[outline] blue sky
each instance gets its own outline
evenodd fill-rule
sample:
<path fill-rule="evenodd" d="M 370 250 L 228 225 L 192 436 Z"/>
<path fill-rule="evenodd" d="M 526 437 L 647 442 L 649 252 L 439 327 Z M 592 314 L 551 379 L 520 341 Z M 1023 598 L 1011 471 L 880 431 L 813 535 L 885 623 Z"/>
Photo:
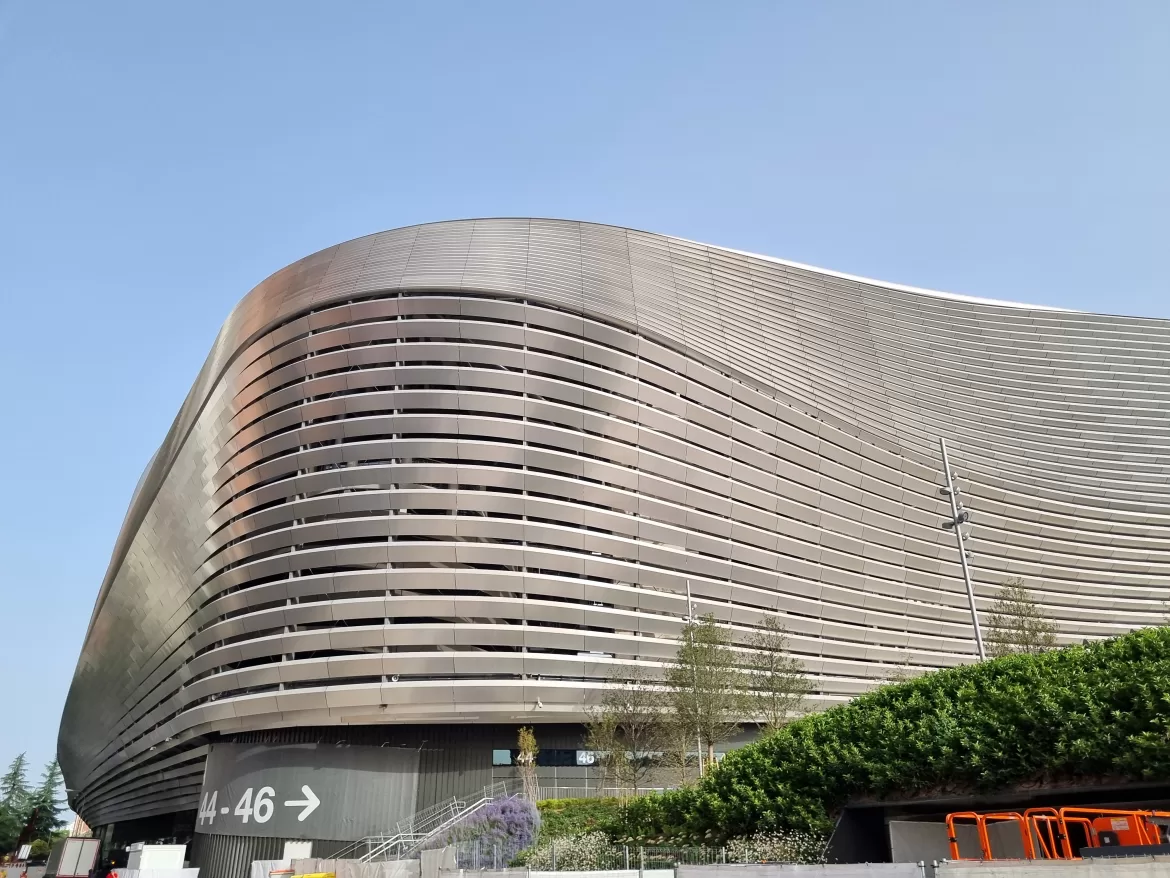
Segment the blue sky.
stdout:
<path fill-rule="evenodd" d="M 0 657 L 7 708 L 0 729 L 0 764 L 22 749 L 38 764 L 52 757 L 61 708 L 97 589 L 134 483 L 163 436 L 232 304 L 265 276 L 305 254 L 345 239 L 403 224 L 470 216 L 533 215 L 586 219 L 643 228 L 897 282 L 969 294 L 1117 313 L 1170 317 L 1166 261 L 1170 231 L 1170 3 L 1144 3 L 580 2 L 530 3 L 57 3 L 0 1 L 0 294 L 3 306 L 0 543 Z"/>

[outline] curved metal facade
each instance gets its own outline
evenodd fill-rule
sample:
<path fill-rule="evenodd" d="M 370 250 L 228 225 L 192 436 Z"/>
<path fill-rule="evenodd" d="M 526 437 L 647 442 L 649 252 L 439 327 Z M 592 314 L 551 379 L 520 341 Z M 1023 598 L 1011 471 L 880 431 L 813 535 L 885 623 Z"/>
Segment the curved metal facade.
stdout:
<path fill-rule="evenodd" d="M 1170 321 L 1103 316 L 946 297 L 627 229 L 551 220 L 474 220 L 398 229 L 327 249 L 272 275 L 236 307 L 133 499 L 93 615 L 62 721 L 59 753 L 75 806 L 91 825 L 196 807 L 206 734 L 313 724 L 574 721 L 614 667 L 673 655 L 689 582 L 698 606 L 746 637 L 765 614 L 780 614 L 823 702 L 844 700 L 905 667 L 934 668 L 972 661 L 974 648 L 953 536 L 944 530 L 938 436 L 947 438 L 973 514 L 974 573 L 982 606 L 1007 577 L 1024 576 L 1071 642 L 1161 621 L 1170 573 Z"/>

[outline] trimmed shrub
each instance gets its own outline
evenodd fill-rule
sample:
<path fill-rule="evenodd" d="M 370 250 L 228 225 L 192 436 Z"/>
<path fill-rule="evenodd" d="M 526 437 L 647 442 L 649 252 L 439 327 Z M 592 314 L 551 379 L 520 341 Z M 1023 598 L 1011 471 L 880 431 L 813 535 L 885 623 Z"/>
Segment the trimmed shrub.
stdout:
<path fill-rule="evenodd" d="M 635 799 L 626 804 L 611 833 L 628 842 L 718 843 L 759 832 L 798 830 L 827 834 L 837 813 L 852 800 L 1003 790 L 1022 784 L 1046 784 L 1088 779 L 1162 779 L 1170 777 L 1170 628 L 1142 629 L 1114 639 L 1032 655 L 1014 655 L 974 665 L 931 673 L 907 682 L 882 687 L 845 705 L 800 719 L 761 740 L 728 754 L 717 769 L 693 787 Z"/>
<path fill-rule="evenodd" d="M 621 810 L 621 800 L 614 798 L 569 798 L 545 800 L 537 803 L 541 819 L 540 840 L 582 834 L 598 830 L 607 831 L 619 817 Z"/>

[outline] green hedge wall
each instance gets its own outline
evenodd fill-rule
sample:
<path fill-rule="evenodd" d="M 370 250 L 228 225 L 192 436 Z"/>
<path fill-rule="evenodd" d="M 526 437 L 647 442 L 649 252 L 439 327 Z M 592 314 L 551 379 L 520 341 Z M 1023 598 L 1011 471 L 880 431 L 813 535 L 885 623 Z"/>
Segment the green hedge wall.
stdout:
<path fill-rule="evenodd" d="M 882 687 L 845 705 L 804 718 L 755 743 L 728 754 L 717 770 L 695 786 L 631 801 L 608 828 L 616 838 L 629 841 L 717 842 L 758 831 L 794 829 L 827 832 L 841 806 L 858 797 L 903 797 L 945 791 L 995 791 L 1026 782 L 1063 781 L 1084 778 L 1170 779 L 1170 628 L 1154 628 L 1081 647 L 1072 647 L 1031 656 L 1019 655 L 925 675 L 908 682 Z"/>

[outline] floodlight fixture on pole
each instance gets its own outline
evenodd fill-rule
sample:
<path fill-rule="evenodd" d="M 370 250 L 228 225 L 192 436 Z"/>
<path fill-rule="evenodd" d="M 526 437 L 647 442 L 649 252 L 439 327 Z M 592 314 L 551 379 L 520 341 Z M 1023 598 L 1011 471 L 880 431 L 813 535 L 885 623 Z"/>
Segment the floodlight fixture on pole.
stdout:
<path fill-rule="evenodd" d="M 939 437 L 946 485 L 940 489 L 941 493 L 949 497 L 951 507 L 952 517 L 941 524 L 944 529 L 953 529 L 957 543 L 960 563 L 969 603 L 974 633 L 979 659 L 984 660 L 986 655 L 976 605 L 975 596 L 968 561 L 968 553 L 963 542 L 969 535 L 964 533 L 961 526 L 970 520 L 970 512 L 963 508 L 959 499 L 959 492 L 954 480 L 954 474 L 950 467 L 945 438 Z"/>

